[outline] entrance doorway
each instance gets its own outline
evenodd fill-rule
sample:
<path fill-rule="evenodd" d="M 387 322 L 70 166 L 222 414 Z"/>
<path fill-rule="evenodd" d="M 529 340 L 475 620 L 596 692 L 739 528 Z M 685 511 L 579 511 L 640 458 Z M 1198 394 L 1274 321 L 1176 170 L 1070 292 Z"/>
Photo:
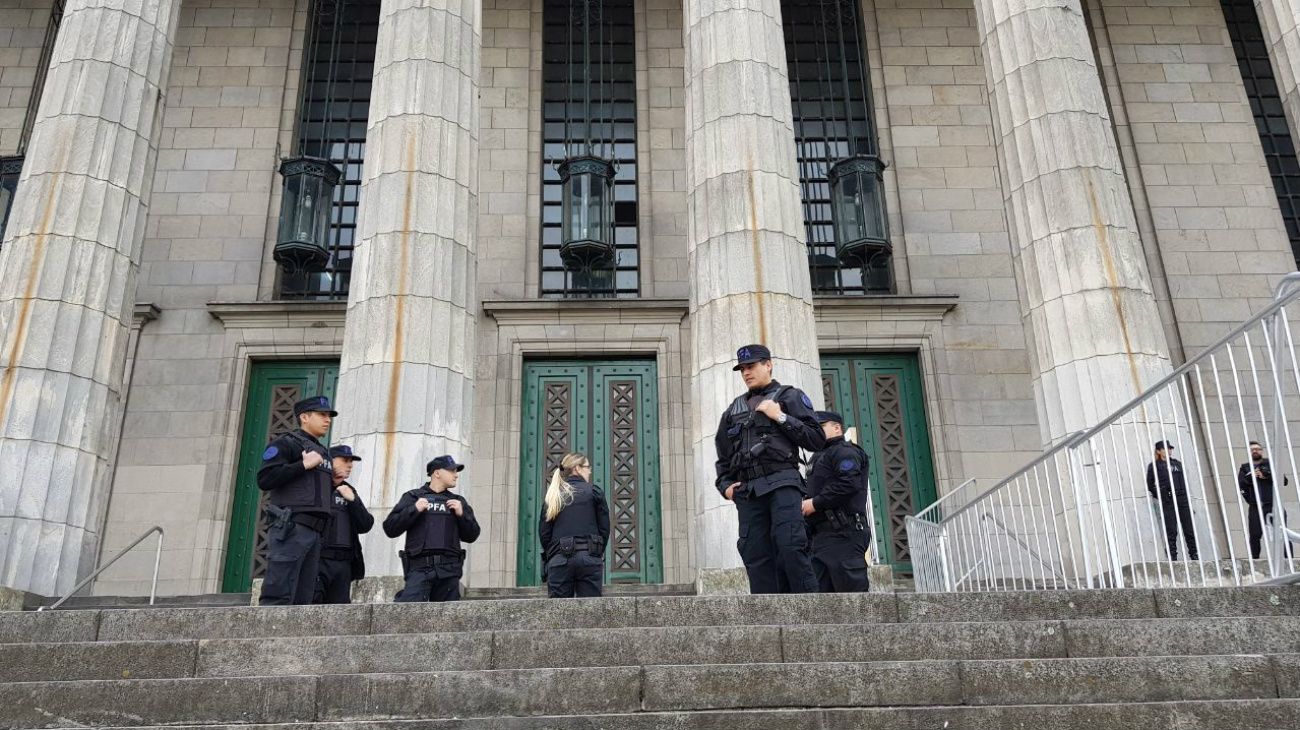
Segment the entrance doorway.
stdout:
<path fill-rule="evenodd" d="M 541 561 L 538 526 L 545 491 L 551 474 L 565 454 L 574 450 L 587 454 L 593 466 L 593 481 L 605 491 L 611 518 L 610 544 L 606 550 L 606 583 L 661 583 L 663 567 L 659 491 L 658 397 L 655 361 L 651 360 L 530 361 L 524 365 L 517 584 L 525 587 L 541 583 Z"/>
<path fill-rule="evenodd" d="M 293 414 L 293 404 L 301 399 L 318 394 L 333 398 L 338 374 L 338 363 L 327 362 L 270 362 L 253 364 L 241 437 L 235 489 L 222 585 L 222 592 L 247 592 L 254 578 L 263 577 L 266 567 L 266 524 L 260 517 L 265 494 L 257 488 L 256 477 L 266 445 L 273 439 L 296 428 L 297 424 Z M 328 444 L 328 433 L 324 441 Z"/>
<path fill-rule="evenodd" d="M 859 443 L 870 457 L 870 481 L 874 524 L 873 535 L 878 562 L 890 564 L 896 572 L 911 573 L 911 564 L 904 520 L 933 503 L 936 497 L 932 459 L 920 372 L 915 354 L 881 354 L 875 355 L 828 356 L 822 358 L 822 383 L 826 408 L 841 413 L 848 427 L 857 427 Z"/>

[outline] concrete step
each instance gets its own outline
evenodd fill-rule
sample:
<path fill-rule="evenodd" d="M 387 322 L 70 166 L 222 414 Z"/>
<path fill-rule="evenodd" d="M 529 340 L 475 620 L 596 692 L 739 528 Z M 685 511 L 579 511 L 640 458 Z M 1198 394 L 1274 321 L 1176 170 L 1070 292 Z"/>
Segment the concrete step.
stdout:
<path fill-rule="evenodd" d="M 722 657 L 730 664 L 907 661 L 974 659 L 1012 659 L 1266 654 L 1300 649 L 1300 617 L 1104 620 L 1053 622 L 982 622 L 976 623 L 683 627 L 395 634 L 351 636 L 124 642 L 0 644 L 0 682 L 393 673 L 579 667 L 716 664 Z"/>
<path fill-rule="evenodd" d="M 678 665 L 303 676 L 48 682 L 10 682 L 0 686 L 0 722 L 1 726 L 42 728 L 89 725 L 231 724 L 533 716 L 548 714 L 565 716 L 745 709 L 1048 705 L 1277 699 L 1300 699 L 1300 654 L 1282 655 L 983 660 L 940 660 L 911 662 Z"/>
<path fill-rule="evenodd" d="M 784 596 L 651 596 L 564 600 L 534 599 L 465 601 L 448 604 L 394 604 L 290 607 L 158 608 L 149 611 L 105 610 L 41 612 L 0 612 L 0 643 L 171 640 L 523 630 L 729 625 L 762 626 L 844 624 L 937 623 L 981 621 L 1059 621 L 1064 620 L 1260 616 L 1300 616 L 1300 586 L 1219 589 L 1162 589 L 964 594 L 868 594 Z"/>
<path fill-rule="evenodd" d="M 204 608 L 246 606 L 250 605 L 251 593 L 219 593 L 185 596 L 173 596 L 157 597 L 152 605 L 147 596 L 73 596 L 60 606 L 59 610 L 128 609 L 187 608 Z M 24 610 L 35 610 L 53 605 L 59 599 L 55 598 L 38 597 L 33 603 L 24 606 Z"/>
<path fill-rule="evenodd" d="M 597 715 L 546 716 L 442 720 L 438 719 L 324 722 L 266 725 L 176 725 L 172 730 L 400 730 L 665 730 L 861 730 L 868 727 L 872 730 L 988 730 L 994 728 L 1033 728 L 1037 730 L 1266 730 L 1293 730 L 1300 725 L 1300 700 L 1271 699 L 1057 705 L 899 707 L 881 708 L 729 710 L 693 712 L 644 712 Z M 140 726 L 104 728 L 108 730 L 141 730 Z"/>

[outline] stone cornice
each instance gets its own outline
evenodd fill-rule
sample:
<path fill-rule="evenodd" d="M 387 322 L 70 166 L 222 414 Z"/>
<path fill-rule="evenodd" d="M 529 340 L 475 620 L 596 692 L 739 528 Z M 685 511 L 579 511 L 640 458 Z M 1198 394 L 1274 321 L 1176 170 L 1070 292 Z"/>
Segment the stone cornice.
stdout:
<path fill-rule="evenodd" d="M 282 328 L 343 327 L 346 314 L 346 301 L 293 301 L 210 302 L 207 306 L 210 315 L 222 322 L 227 329 L 255 328 Z"/>
<path fill-rule="evenodd" d="M 819 321 L 833 322 L 846 321 L 890 321 L 907 320 L 938 321 L 958 305 L 958 295 L 911 296 L 907 295 L 868 295 L 864 296 L 836 296 L 814 297 L 815 318 Z"/>
<path fill-rule="evenodd" d="M 161 312 L 160 308 L 155 304 L 151 302 L 139 302 L 134 305 L 133 316 L 133 325 L 140 327 L 156 319 L 160 316 Z"/>
<path fill-rule="evenodd" d="M 502 300 L 482 302 L 483 311 L 500 325 L 538 325 L 585 322 L 660 324 L 680 325 L 690 309 L 686 299 L 667 299 L 641 298 L 626 299 L 560 300 L 556 299 Z"/>

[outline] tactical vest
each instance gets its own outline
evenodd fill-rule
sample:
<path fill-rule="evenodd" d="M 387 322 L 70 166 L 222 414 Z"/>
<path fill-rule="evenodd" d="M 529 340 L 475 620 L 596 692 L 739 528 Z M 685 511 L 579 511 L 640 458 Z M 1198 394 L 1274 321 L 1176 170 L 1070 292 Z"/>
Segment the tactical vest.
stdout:
<path fill-rule="evenodd" d="M 449 552 L 460 553 L 459 527 L 455 513 L 450 510 L 446 503 L 455 496 L 448 492 L 434 493 L 424 489 L 419 495 L 431 503 L 430 508 L 418 516 L 414 524 L 407 530 L 405 538 L 405 550 L 408 556 L 414 557 L 430 552 Z"/>
<path fill-rule="evenodd" d="M 593 486 L 584 480 L 575 478 L 568 481 L 573 488 L 573 501 L 562 509 L 553 521 L 552 541 L 570 537 L 579 537 L 598 536 L 599 530 L 597 523 L 595 506 L 596 494 Z"/>
<path fill-rule="evenodd" d="M 326 533 L 326 541 L 324 546 L 328 548 L 352 549 L 353 545 L 353 532 L 348 503 L 344 498 L 335 491 L 332 498 L 331 522 Z"/>
<path fill-rule="evenodd" d="M 772 474 L 785 469 L 797 469 L 799 462 L 799 448 L 781 427 L 774 421 L 754 410 L 757 405 L 766 399 L 777 400 L 793 386 L 782 385 L 770 394 L 756 394 L 746 393 L 736 398 L 728 409 L 725 423 L 726 435 L 732 446 L 732 471 L 744 481 Z"/>
<path fill-rule="evenodd" d="M 310 438 L 298 432 L 292 432 L 281 437 L 303 451 L 314 451 L 321 454 L 324 459 L 323 463 L 316 468 L 305 472 L 284 486 L 271 490 L 268 495 L 268 501 L 273 505 L 292 508 L 296 511 L 326 513 L 330 510 L 333 491 L 332 463 L 325 448 Z"/>
<path fill-rule="evenodd" d="M 864 471 L 856 477 L 859 481 L 857 489 L 847 504 L 840 510 L 854 514 L 865 514 L 867 507 L 867 470 L 868 458 L 865 451 L 856 444 L 843 440 L 829 446 L 817 454 L 812 461 L 808 479 L 809 497 L 819 496 L 826 484 L 838 477 L 842 461 L 857 455 Z"/>

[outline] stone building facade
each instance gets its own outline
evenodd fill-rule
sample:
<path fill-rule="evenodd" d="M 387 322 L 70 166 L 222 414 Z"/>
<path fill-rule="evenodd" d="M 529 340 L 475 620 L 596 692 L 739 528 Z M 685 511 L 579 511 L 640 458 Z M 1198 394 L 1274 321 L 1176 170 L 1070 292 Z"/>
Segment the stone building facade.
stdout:
<path fill-rule="evenodd" d="M 0 154 L 23 157 L 0 260 L 0 584 L 52 595 L 155 524 L 167 530 L 159 591 L 178 595 L 244 589 L 257 570 L 255 459 L 295 396 L 327 391 L 342 412 L 330 437 L 365 456 L 356 483 L 377 515 L 422 480 L 425 460 L 448 451 L 469 462 L 461 487 L 484 525 L 484 540 L 470 548 L 469 585 L 506 586 L 536 582 L 535 521 L 543 475 L 557 453 L 589 450 L 616 506 L 612 579 L 688 584 L 705 570 L 737 566 L 734 510 L 712 489 L 716 417 L 741 387 L 730 368 L 736 346 L 763 341 L 776 353 L 776 377 L 849 414 L 876 458 L 878 548 L 885 560 L 907 567 L 901 519 L 968 480 L 997 481 L 1057 439 L 1100 418 L 1260 308 L 1281 276 L 1296 268 L 1296 63 L 1290 45 L 1300 11 L 1280 0 L 863 0 L 856 6 L 812 0 L 606 0 L 606 19 L 620 60 L 607 109 L 619 159 L 619 267 L 603 285 L 582 285 L 557 262 L 558 187 L 550 164 L 571 133 L 552 111 L 572 13 L 552 0 L 56 0 L 0 0 Z M 863 84 L 839 101 L 846 130 L 857 102 L 883 173 L 891 255 L 873 275 L 826 263 L 825 149 L 835 111 L 806 79 L 805 46 L 829 11 L 852 19 Z M 313 70 L 347 59 L 347 83 L 331 75 L 342 138 L 329 142 L 345 178 L 335 206 L 333 269 L 317 277 L 288 274 L 273 259 L 283 198 L 279 159 L 301 153 L 311 137 Z M 132 554 L 95 584 L 101 594 L 147 593 L 153 556 Z M 397 573 L 395 545 L 375 534 L 366 542 L 373 573 Z M 350 34 L 321 34 L 321 6 L 348 13 Z"/>

